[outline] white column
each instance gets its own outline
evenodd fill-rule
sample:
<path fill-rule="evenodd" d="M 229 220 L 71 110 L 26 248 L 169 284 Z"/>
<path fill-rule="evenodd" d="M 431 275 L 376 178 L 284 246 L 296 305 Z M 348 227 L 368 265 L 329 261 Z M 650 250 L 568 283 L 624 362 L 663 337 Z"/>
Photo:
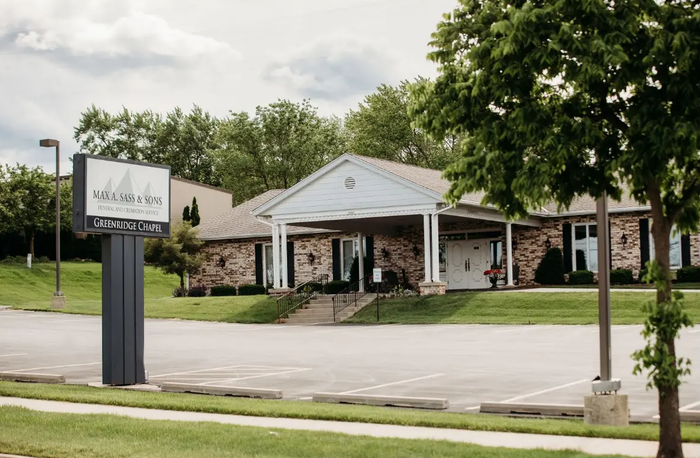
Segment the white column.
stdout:
<path fill-rule="evenodd" d="M 283 289 L 288 288 L 288 266 L 287 237 L 287 228 L 286 224 L 280 224 L 281 232 L 281 262 L 282 274 L 281 285 Z"/>
<path fill-rule="evenodd" d="M 280 289 L 280 265 L 279 224 L 274 223 L 272 231 L 272 240 L 273 262 L 273 289 Z"/>
<path fill-rule="evenodd" d="M 432 260 L 432 282 L 440 282 L 439 255 L 439 237 L 438 214 L 432 214 L 432 238 L 431 242 Z"/>
<path fill-rule="evenodd" d="M 364 269 L 364 257 L 363 238 L 363 234 L 359 231 L 357 235 L 358 241 L 358 265 L 359 271 L 358 280 L 360 280 L 359 287 L 359 292 L 364 292 L 365 287 L 364 282 L 364 278 L 365 274 Z"/>
<path fill-rule="evenodd" d="M 511 287 L 514 286 L 513 279 L 513 268 L 512 245 L 512 223 L 506 223 L 506 237 L 507 271 L 507 286 Z"/>
<path fill-rule="evenodd" d="M 425 278 L 425 282 L 430 282 L 432 277 L 431 276 L 431 244 L 430 221 L 430 214 L 424 214 L 424 260 Z"/>

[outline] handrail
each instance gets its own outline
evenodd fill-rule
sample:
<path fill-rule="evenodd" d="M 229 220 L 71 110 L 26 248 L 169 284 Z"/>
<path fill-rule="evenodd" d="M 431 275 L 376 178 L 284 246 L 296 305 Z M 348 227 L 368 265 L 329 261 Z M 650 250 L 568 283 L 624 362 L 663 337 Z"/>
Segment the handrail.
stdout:
<path fill-rule="evenodd" d="M 318 291 L 308 290 L 309 284 L 314 283 L 321 284 L 322 291 L 325 291 L 328 280 L 328 274 L 321 274 L 316 277 L 301 284 L 293 290 L 285 294 L 277 299 L 277 322 L 279 323 L 283 317 L 288 317 L 289 313 L 295 310 L 309 301 L 318 294 Z"/>
<path fill-rule="evenodd" d="M 369 275 L 364 278 L 359 280 L 333 296 L 332 300 L 333 304 L 333 316 L 334 322 L 337 322 L 337 315 L 348 307 L 354 304 L 368 293 L 367 288 L 369 284 L 369 280 L 373 275 Z M 364 291 L 360 292 L 359 287 L 361 282 L 364 282 Z"/>

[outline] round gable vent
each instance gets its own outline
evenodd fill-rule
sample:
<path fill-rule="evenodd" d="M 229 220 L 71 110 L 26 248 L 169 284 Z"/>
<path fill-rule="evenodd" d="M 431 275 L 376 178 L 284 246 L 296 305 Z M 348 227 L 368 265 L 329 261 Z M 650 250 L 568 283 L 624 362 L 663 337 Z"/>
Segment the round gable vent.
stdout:
<path fill-rule="evenodd" d="M 351 190 L 355 188 L 356 184 L 356 182 L 354 178 L 352 177 L 347 177 L 344 182 L 344 185 L 346 189 Z"/>

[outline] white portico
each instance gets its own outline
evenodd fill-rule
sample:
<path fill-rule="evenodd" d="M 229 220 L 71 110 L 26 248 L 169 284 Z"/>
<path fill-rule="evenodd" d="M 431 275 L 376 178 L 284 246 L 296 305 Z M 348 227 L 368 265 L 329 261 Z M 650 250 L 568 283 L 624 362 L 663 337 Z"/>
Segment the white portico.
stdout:
<path fill-rule="evenodd" d="M 481 195 L 467 195 L 455 206 L 446 205 L 442 199 L 450 184 L 441 178 L 441 172 L 377 159 L 346 154 L 333 161 L 296 185 L 278 195 L 252 212 L 254 216 L 272 226 L 272 250 L 273 288 L 284 290 L 288 288 L 288 227 L 293 226 L 323 229 L 351 235 L 356 239 L 354 256 L 364 259 L 365 255 L 371 260 L 379 259 L 379 250 L 367 243 L 368 235 L 386 240 L 399 236 L 394 254 L 396 261 L 422 267 L 420 289 L 422 294 L 442 294 L 447 289 L 478 289 L 490 286 L 483 273 L 491 267 L 495 255 L 500 262 L 500 250 L 506 251 L 503 267 L 507 274 L 506 284 L 513 286 L 512 224 L 539 226 L 540 222 L 535 218 L 508 222 L 494 209 L 480 205 Z M 333 279 L 344 279 L 343 266 L 336 268 L 336 253 L 333 245 Z M 342 260 L 354 243 L 341 241 L 338 250 Z M 364 263 L 359 261 L 359 279 L 365 278 Z M 392 255 L 382 248 L 383 256 Z"/>

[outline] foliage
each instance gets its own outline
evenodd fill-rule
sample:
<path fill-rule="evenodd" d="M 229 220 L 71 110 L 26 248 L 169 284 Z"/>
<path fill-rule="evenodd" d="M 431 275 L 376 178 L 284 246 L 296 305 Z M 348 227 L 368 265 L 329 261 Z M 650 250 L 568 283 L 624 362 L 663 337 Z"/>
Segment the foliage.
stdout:
<path fill-rule="evenodd" d="M 398 284 L 399 285 L 394 286 L 389 293 L 389 298 L 394 298 L 413 297 L 418 296 L 418 293 L 412 290 L 413 289 L 406 288 L 402 285 Z"/>
<path fill-rule="evenodd" d="M 222 147 L 216 154 L 216 168 L 222 175 L 223 186 L 234 192 L 234 204 L 243 202 L 268 190 L 289 188 L 344 152 L 345 138 L 340 120 L 333 117 L 327 118 L 319 116 L 316 109 L 306 100 L 298 104 L 287 100 L 280 100 L 265 107 L 258 106 L 253 116 L 245 112 L 233 113 L 221 124 L 218 140 Z"/>
<path fill-rule="evenodd" d="M 324 286 L 320 283 L 316 282 L 310 282 L 305 285 L 310 288 L 311 292 L 321 292 L 324 290 Z"/>
<path fill-rule="evenodd" d="M 208 289 L 205 285 L 196 285 L 192 287 L 191 287 L 187 293 L 187 297 L 204 297 L 207 295 Z"/>
<path fill-rule="evenodd" d="M 385 278 L 388 285 L 399 285 L 399 280 L 398 275 L 395 271 L 391 270 L 382 271 Z M 372 273 L 371 269 L 368 273 Z"/>
<path fill-rule="evenodd" d="M 380 85 L 375 93 L 367 95 L 356 111 L 350 111 L 345 117 L 345 126 L 348 132 L 348 148 L 351 153 L 430 168 L 441 169 L 458 158 L 457 148 L 458 144 L 456 137 L 449 137 L 443 142 L 435 141 L 420 129 L 412 125 L 408 112 L 410 82 L 404 81 L 397 87 L 384 84 Z"/>
<path fill-rule="evenodd" d="M 648 273 L 647 269 L 641 269 L 638 275 L 638 283 L 647 283 L 645 279 L 647 277 L 647 273 Z"/>
<path fill-rule="evenodd" d="M 611 284 L 624 285 L 634 284 L 634 276 L 632 270 L 626 269 L 614 269 L 610 271 L 610 280 Z"/>
<path fill-rule="evenodd" d="M 352 286 L 358 283 L 360 279 L 359 276 L 359 256 L 354 256 L 352 264 L 350 270 L 350 276 L 349 281 Z M 364 274 L 365 278 L 372 276 L 373 270 L 373 266 L 369 257 L 365 256 L 364 259 Z"/>
<path fill-rule="evenodd" d="M 191 221 L 190 208 L 189 206 L 185 206 L 183 210 L 182 216 L 182 220 L 183 222 L 187 222 Z"/>
<path fill-rule="evenodd" d="M 74 138 L 79 144 L 81 152 L 92 154 L 170 165 L 172 175 L 216 186 L 220 185 L 220 179 L 213 165 L 211 151 L 218 149 L 217 136 L 220 121 L 195 105 L 187 115 L 178 107 L 162 116 L 149 110 L 142 112 L 132 112 L 125 108 L 120 113 L 112 114 L 93 105 L 80 115 L 82 116 L 74 132 Z"/>
<path fill-rule="evenodd" d="M 204 260 L 204 256 L 200 253 L 203 243 L 198 237 L 197 230 L 191 227 L 190 222 L 184 222 L 171 227 L 171 238 L 146 239 L 144 250 L 145 261 L 170 274 L 177 274 L 180 278 L 180 289 L 185 289 L 184 279 L 186 274 L 194 274 L 198 272 Z"/>
<path fill-rule="evenodd" d="M 648 344 L 642 349 L 634 352 L 632 358 L 637 361 L 633 373 L 638 375 L 647 370 L 649 381 L 647 385 L 649 389 L 656 387 L 663 393 L 668 387 L 679 388 L 682 376 L 690 375 L 690 360 L 686 358 L 677 358 L 673 349 L 668 346 L 667 342 L 675 341 L 683 327 L 691 327 L 693 324 L 683 304 L 683 294 L 676 290 L 668 300 L 660 303 L 656 301 L 650 301 L 643 307 L 647 316 L 642 334 Z M 644 280 L 653 284 L 659 293 L 665 293 L 668 282 L 667 274 L 656 261 L 650 261 L 647 265 L 648 273 Z"/>
<path fill-rule="evenodd" d="M 343 280 L 336 280 L 329 282 L 326 286 L 326 294 L 330 294 L 332 295 L 337 294 L 345 290 L 350 286 L 350 282 Z"/>
<path fill-rule="evenodd" d="M 190 219 L 192 227 L 195 227 L 199 225 L 201 221 L 197 202 L 196 197 L 193 197 L 193 199 L 190 214 Z"/>
<path fill-rule="evenodd" d="M 4 259 L 0 261 L 0 263 L 9 264 L 27 265 L 27 256 L 9 256 Z M 49 258 L 45 256 L 40 256 L 32 259 L 32 265 L 37 264 L 43 264 L 51 262 Z"/>
<path fill-rule="evenodd" d="M 537 268 L 536 268 L 534 280 L 537 283 L 544 285 L 559 285 L 564 284 L 565 280 L 564 275 L 564 266 L 562 253 L 561 249 L 557 247 L 553 247 L 547 251 Z"/>
<path fill-rule="evenodd" d="M 210 296 L 237 296 L 237 288 L 232 285 L 219 285 L 210 287 Z"/>
<path fill-rule="evenodd" d="M 700 282 L 700 266 L 687 266 L 678 270 L 676 278 L 677 282 L 681 283 L 688 282 Z"/>
<path fill-rule="evenodd" d="M 189 293 L 188 289 L 184 287 L 178 287 L 173 290 L 172 297 L 177 298 L 187 297 Z"/>
<path fill-rule="evenodd" d="M 590 285 L 594 284 L 594 276 L 593 272 L 586 270 L 579 270 L 577 271 L 573 271 L 569 273 L 568 283 L 571 285 Z"/>
<path fill-rule="evenodd" d="M 267 294 L 266 287 L 262 285 L 250 284 L 246 284 L 238 286 L 238 295 L 241 296 L 262 295 Z"/>

